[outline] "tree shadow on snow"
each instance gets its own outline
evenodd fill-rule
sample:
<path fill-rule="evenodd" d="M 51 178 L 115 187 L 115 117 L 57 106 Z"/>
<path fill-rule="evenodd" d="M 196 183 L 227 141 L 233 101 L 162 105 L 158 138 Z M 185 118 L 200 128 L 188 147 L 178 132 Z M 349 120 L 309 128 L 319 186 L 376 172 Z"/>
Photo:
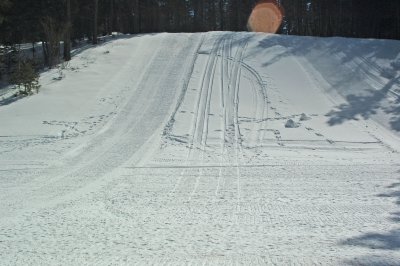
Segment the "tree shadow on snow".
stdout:
<path fill-rule="evenodd" d="M 300 55 L 300 50 L 302 54 L 307 53 L 315 48 L 316 44 L 312 44 L 310 41 L 311 37 L 293 38 L 288 36 L 278 35 L 273 35 L 263 39 L 258 42 L 258 47 L 262 49 L 280 50 L 278 51 L 272 51 L 273 57 L 268 59 L 269 60 L 261 64 L 264 68 L 275 63 L 286 57 L 296 54 Z M 257 50 L 255 50 L 253 55 L 250 52 L 249 56 L 257 56 Z"/>
<path fill-rule="evenodd" d="M 400 98 L 398 98 L 394 105 L 390 108 L 385 111 L 385 112 L 393 115 L 391 119 L 390 124 L 392 128 L 393 129 L 400 132 Z"/>
<path fill-rule="evenodd" d="M 27 96 L 23 95 L 20 95 L 18 96 L 11 96 L 7 98 L 0 100 L 0 106 L 4 106 L 9 105 Z"/>
<path fill-rule="evenodd" d="M 400 251 L 400 211 L 390 213 L 388 219 L 394 223 L 394 225 L 398 225 L 399 227 L 395 229 L 388 230 L 387 232 L 368 232 L 362 235 L 350 238 L 345 240 L 340 243 L 342 245 L 353 246 L 357 246 L 367 248 L 373 250 L 377 250 Z M 395 265 L 396 259 L 383 256 L 377 256 L 373 257 L 369 256 L 365 256 L 346 261 L 346 264 L 355 265 Z M 377 197 L 384 198 L 389 198 L 394 199 L 396 204 L 400 206 L 400 182 L 395 182 L 386 188 L 390 190 L 386 193 L 378 194 Z M 396 174 L 400 174 L 399 170 Z M 397 264 L 399 259 L 397 258 Z"/>
<path fill-rule="evenodd" d="M 355 246 L 359 246 L 368 248 L 372 249 L 391 250 L 400 250 L 400 229 L 396 229 L 385 233 L 367 233 L 361 236 L 356 237 L 346 240 L 342 244 L 346 245 Z"/>
<path fill-rule="evenodd" d="M 398 258 L 390 257 L 386 255 L 377 255 L 373 256 L 365 256 L 358 258 L 354 258 L 349 260 L 345 260 L 342 265 L 361 266 L 386 266 L 398 265 Z"/>
<path fill-rule="evenodd" d="M 382 89 L 378 90 L 367 90 L 368 95 L 357 95 L 351 94 L 346 97 L 347 103 L 337 106 L 336 109 L 330 112 L 325 116 L 329 117 L 328 124 L 332 126 L 344 123 L 345 121 L 352 120 L 359 120 L 359 116 L 366 120 L 377 113 L 379 109 L 383 111 L 387 114 L 391 115 L 391 128 L 397 131 L 400 131 L 400 107 L 396 104 L 390 107 L 386 107 L 381 103 L 387 96 L 391 88 L 395 85 L 400 81 L 400 76 L 389 81 Z M 400 100 L 397 101 L 400 103 Z"/>
<path fill-rule="evenodd" d="M 293 36 L 272 35 L 262 39 L 258 43 L 259 50 L 255 49 L 247 56 L 257 58 L 257 52 L 269 50 L 271 56 L 261 65 L 265 68 L 287 57 L 295 55 L 300 58 L 305 58 L 323 77 L 332 88 L 346 99 L 347 103 L 338 106 L 326 115 L 330 118 L 327 123 L 331 126 L 341 124 L 348 120 L 368 119 L 379 111 L 388 114 L 390 118 L 390 125 L 393 130 L 400 132 L 400 99 L 390 106 L 386 101 L 389 91 L 400 87 L 400 77 L 395 75 L 400 69 L 400 60 L 398 56 L 400 49 L 398 41 L 357 39 L 336 37 L 332 38 L 317 38 L 309 37 L 293 38 Z M 390 81 L 377 90 L 366 80 L 380 78 L 379 75 Z M 391 67 L 385 67 L 380 64 L 382 60 L 386 62 L 392 61 Z M 290 72 L 287 77 L 290 78 Z"/>
<path fill-rule="evenodd" d="M 279 52 L 273 51 L 274 56 L 263 64 L 264 67 L 272 64 L 287 56 L 295 55 L 300 57 L 313 58 L 317 60 L 325 58 L 329 55 L 340 55 L 340 59 L 336 58 L 343 65 L 356 58 L 360 58 L 371 68 L 379 72 L 385 71 L 379 65 L 374 62 L 377 59 L 384 59 L 389 60 L 394 59 L 393 55 L 400 53 L 400 47 L 398 41 L 386 40 L 373 40 L 336 37 L 326 38 L 318 38 L 305 36 L 299 37 L 280 35 L 270 35 L 259 41 L 258 46 L 261 50 L 281 48 Z M 353 70 L 359 74 L 365 73 L 365 69 L 358 68 Z M 248 54 L 251 56 L 257 55 L 258 51 L 254 49 L 254 54 Z M 354 77 L 351 72 L 348 77 Z M 310 63 L 313 64 L 312 60 Z"/>

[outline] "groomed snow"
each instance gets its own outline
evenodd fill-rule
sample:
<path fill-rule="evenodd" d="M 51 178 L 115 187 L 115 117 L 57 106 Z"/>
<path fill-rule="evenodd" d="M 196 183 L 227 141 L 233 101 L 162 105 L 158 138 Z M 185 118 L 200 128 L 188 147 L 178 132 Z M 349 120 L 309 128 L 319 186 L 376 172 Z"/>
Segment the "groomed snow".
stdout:
<path fill-rule="evenodd" d="M 400 41 L 301 37 L 247 33 L 211 32 L 199 34 L 161 34 L 122 36 L 96 47 L 80 51 L 63 71 L 63 79 L 56 69 L 41 74 L 42 87 L 39 94 L 14 101 L 5 94 L 0 99 L 0 265 L 146 265 L 150 264 L 187 265 L 260 265 L 267 264 L 290 265 L 397 265 L 400 260 L 400 45 Z"/>

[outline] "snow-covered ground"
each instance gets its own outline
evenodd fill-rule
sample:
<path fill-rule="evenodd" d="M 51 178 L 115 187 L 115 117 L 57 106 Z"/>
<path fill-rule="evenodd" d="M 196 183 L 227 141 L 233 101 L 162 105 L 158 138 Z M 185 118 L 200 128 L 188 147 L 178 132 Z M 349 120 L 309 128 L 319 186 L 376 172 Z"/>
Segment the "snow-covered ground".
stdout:
<path fill-rule="evenodd" d="M 0 101 L 0 265 L 101 265 L 126 264 L 257 265 L 261 264 L 322 265 L 397 265 L 400 260 L 400 47 L 400 41 L 294 37 L 248 33 L 213 32 L 200 34 L 159 34 L 125 37 L 78 53 L 64 71 L 62 80 L 57 69 L 41 74 L 42 87 L 39 94 L 14 101 L 6 97 Z"/>

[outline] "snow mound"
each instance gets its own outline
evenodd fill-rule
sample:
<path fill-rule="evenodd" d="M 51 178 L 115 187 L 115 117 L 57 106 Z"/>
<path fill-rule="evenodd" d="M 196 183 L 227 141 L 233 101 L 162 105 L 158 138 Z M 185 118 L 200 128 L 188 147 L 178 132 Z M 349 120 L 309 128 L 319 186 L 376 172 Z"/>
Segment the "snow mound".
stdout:
<path fill-rule="evenodd" d="M 288 128 L 296 128 L 300 127 L 300 124 L 291 119 L 290 119 L 285 123 L 285 127 Z"/>
<path fill-rule="evenodd" d="M 301 121 L 307 121 L 312 119 L 312 118 L 303 113 L 302 113 L 299 119 Z"/>

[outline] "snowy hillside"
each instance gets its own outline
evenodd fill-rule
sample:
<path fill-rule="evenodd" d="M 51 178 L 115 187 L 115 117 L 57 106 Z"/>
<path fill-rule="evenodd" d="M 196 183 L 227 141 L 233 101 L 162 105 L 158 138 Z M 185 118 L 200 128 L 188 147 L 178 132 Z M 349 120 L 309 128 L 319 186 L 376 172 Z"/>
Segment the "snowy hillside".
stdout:
<path fill-rule="evenodd" d="M 239 264 L 248 265 L 271 264 L 384 264 L 393 265 L 400 261 L 400 189 L 400 41 L 299 37 L 246 33 L 212 32 L 201 34 L 159 34 L 123 37 L 77 53 L 62 75 L 54 69 L 41 75 L 42 88 L 39 94 L 17 100 L 1 95 L 0 103 L 0 265 L 35 265 L 186 264 Z"/>

